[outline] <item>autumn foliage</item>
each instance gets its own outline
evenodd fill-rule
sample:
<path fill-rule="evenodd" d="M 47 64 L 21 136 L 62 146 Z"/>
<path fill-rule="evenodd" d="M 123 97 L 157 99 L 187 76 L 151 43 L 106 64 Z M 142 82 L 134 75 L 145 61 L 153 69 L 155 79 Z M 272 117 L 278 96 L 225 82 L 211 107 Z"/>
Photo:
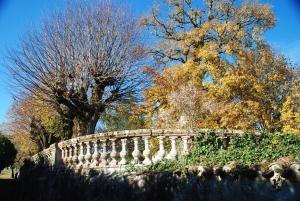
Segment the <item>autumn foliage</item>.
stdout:
<path fill-rule="evenodd" d="M 167 19 L 160 14 L 159 7 L 155 7 L 149 16 L 143 18 L 143 23 L 147 28 L 151 29 L 160 40 L 158 44 L 151 52 L 153 56 L 160 64 L 165 64 L 163 70 L 151 71 L 150 75 L 153 79 L 153 85 L 145 91 L 145 105 L 148 116 L 149 125 L 160 127 L 176 126 L 181 116 L 186 116 L 189 120 L 188 127 L 238 129 L 268 131 L 272 132 L 281 130 L 299 133 L 299 125 L 295 122 L 299 121 L 299 94 L 297 86 L 299 85 L 298 74 L 294 66 L 287 58 L 275 52 L 272 48 L 264 39 L 263 33 L 275 25 L 275 17 L 270 6 L 258 3 L 210 0 L 200 5 L 188 0 L 169 0 L 166 5 L 170 8 Z"/>

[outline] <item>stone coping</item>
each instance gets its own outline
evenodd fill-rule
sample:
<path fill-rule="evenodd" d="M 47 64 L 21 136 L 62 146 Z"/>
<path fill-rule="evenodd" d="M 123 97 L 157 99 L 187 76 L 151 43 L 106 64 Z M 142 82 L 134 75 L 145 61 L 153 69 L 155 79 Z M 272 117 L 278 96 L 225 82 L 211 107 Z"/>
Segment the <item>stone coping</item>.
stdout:
<path fill-rule="evenodd" d="M 239 130 L 217 129 L 138 129 L 136 130 L 128 130 L 109 132 L 93 134 L 89 135 L 81 136 L 60 142 L 59 141 L 58 145 L 60 148 L 66 145 L 82 142 L 97 140 L 104 140 L 116 138 L 117 139 L 128 138 L 148 136 L 150 137 L 165 136 L 167 137 L 172 136 L 177 136 L 179 137 L 184 136 L 188 136 L 193 137 L 199 134 L 199 133 L 206 134 L 210 132 L 213 132 L 220 136 L 237 135 L 242 137 L 246 132 Z M 256 135 L 260 135 L 260 133 L 258 132 L 252 132 L 254 131 L 250 132 Z"/>

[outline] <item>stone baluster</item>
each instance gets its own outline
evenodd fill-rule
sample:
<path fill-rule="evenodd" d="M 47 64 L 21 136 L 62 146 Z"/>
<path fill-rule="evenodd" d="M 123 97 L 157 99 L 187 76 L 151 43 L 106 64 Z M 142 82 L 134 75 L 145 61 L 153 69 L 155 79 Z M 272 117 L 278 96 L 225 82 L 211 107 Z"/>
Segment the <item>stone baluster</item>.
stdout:
<path fill-rule="evenodd" d="M 144 138 L 144 142 L 145 148 L 143 152 L 144 159 L 143 162 L 144 165 L 150 165 L 152 163 L 149 156 L 150 154 L 150 147 L 149 140 L 150 136 L 145 136 Z"/>
<path fill-rule="evenodd" d="M 122 149 L 120 153 L 121 161 L 117 164 L 122 165 L 128 164 L 127 163 L 126 159 L 127 153 L 126 147 L 127 139 L 121 139 L 122 147 Z"/>
<path fill-rule="evenodd" d="M 182 136 L 184 137 L 180 137 L 182 138 L 183 146 L 183 155 L 188 155 L 189 154 L 189 150 L 188 143 L 189 136 Z"/>
<path fill-rule="evenodd" d="M 109 164 L 111 166 L 115 166 L 119 163 L 118 162 L 116 158 L 118 154 L 117 152 L 116 145 L 116 138 L 109 139 L 111 142 L 111 149 L 110 156 L 111 160 Z"/>
<path fill-rule="evenodd" d="M 102 142 L 102 146 L 101 161 L 100 166 L 103 167 L 105 167 L 107 164 L 107 148 L 106 139 L 101 141 Z"/>
<path fill-rule="evenodd" d="M 175 160 L 177 156 L 176 143 L 177 136 L 171 136 L 169 137 L 171 141 L 171 149 L 167 156 L 166 155 L 166 159 Z"/>
<path fill-rule="evenodd" d="M 83 147 L 84 149 L 83 144 L 84 143 L 80 143 L 79 146 L 79 151 L 80 151 L 78 156 L 78 160 L 79 162 L 77 166 L 77 169 L 81 169 L 83 166 L 84 158 Z"/>
<path fill-rule="evenodd" d="M 68 167 L 71 168 L 72 166 L 72 158 L 73 160 L 72 155 L 72 147 L 73 146 L 69 145 L 68 154 Z"/>
<path fill-rule="evenodd" d="M 68 162 L 68 156 L 69 150 L 67 144 L 65 147 L 65 163 L 67 166 Z"/>
<path fill-rule="evenodd" d="M 133 138 L 134 144 L 134 151 L 132 153 L 133 159 L 132 163 L 134 164 L 138 164 L 139 162 L 140 150 L 139 152 L 138 142 L 139 138 L 138 137 L 134 137 L 136 138 Z"/>
<path fill-rule="evenodd" d="M 93 149 L 94 147 L 94 151 L 92 157 L 93 160 L 91 166 L 93 167 L 97 167 L 99 164 L 99 160 L 98 162 L 99 158 L 99 151 L 98 153 L 99 145 L 97 140 L 92 144 L 94 144 Z"/>
<path fill-rule="evenodd" d="M 155 162 L 159 161 L 163 159 L 165 155 L 164 142 L 164 140 L 165 136 L 159 136 L 157 137 L 159 140 L 159 149 L 154 158 L 153 157 L 153 162 Z"/>
<path fill-rule="evenodd" d="M 65 164 L 66 166 L 67 160 L 67 151 L 66 147 L 62 147 L 61 151 L 62 149 L 62 158 L 63 164 Z"/>
<path fill-rule="evenodd" d="M 74 147 L 74 151 L 72 160 L 74 168 L 75 167 L 76 167 L 78 163 L 78 148 L 77 143 L 74 143 L 72 146 Z"/>
<path fill-rule="evenodd" d="M 116 159 L 117 155 L 116 146 L 116 139 L 114 138 L 112 139 L 110 139 L 110 140 L 112 144 L 111 147 L 112 145 L 112 150 L 110 154 L 111 160 L 109 165 L 113 166 L 117 165 L 117 161 Z"/>
<path fill-rule="evenodd" d="M 87 169 L 90 165 L 91 164 L 90 161 L 92 157 L 91 154 L 91 146 L 89 141 L 84 143 L 86 144 L 86 153 L 84 158 L 85 160 L 85 166 Z"/>

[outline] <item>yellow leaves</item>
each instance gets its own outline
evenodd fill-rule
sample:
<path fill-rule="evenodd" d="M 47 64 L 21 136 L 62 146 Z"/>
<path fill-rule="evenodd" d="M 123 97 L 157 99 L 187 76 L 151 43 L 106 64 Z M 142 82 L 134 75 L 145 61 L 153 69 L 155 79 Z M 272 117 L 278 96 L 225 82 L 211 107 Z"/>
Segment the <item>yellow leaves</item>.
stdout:
<path fill-rule="evenodd" d="M 192 20 L 197 23 L 180 24 L 177 20 L 173 26 L 169 24 L 175 18 L 169 17 L 166 21 L 166 25 L 172 26 L 174 32 L 170 36 L 163 33 L 166 37 L 163 53 L 168 56 L 164 59 L 177 63 L 179 58 L 185 58 L 181 66 L 177 65 L 166 69 L 158 76 L 154 77 L 153 86 L 145 92 L 145 99 L 149 109 L 155 108 L 157 117 L 162 113 L 175 122 L 181 114 L 189 115 L 195 126 L 200 127 L 248 129 L 255 129 L 259 128 L 264 130 L 273 131 L 281 129 L 285 120 L 287 129 L 298 128 L 293 122 L 298 122 L 298 105 L 295 109 L 295 97 L 284 103 L 287 96 L 291 94 L 292 83 L 296 78 L 295 74 L 285 58 L 276 54 L 264 41 L 262 33 L 275 25 L 275 18 L 271 7 L 255 2 L 248 2 L 238 3 L 234 1 L 208 1 L 200 8 L 192 8 L 202 14 L 200 19 Z M 189 13 L 191 6 L 184 7 L 180 5 L 176 12 L 185 11 Z M 206 73 L 211 75 L 212 82 L 202 83 Z M 193 91 L 197 92 L 197 99 L 193 95 Z M 186 103 L 185 107 L 182 103 Z"/>
<path fill-rule="evenodd" d="M 260 24 L 258 22 L 257 29 L 258 27 L 260 33 L 264 31 L 269 28 L 273 27 L 275 24 L 275 19 L 271 6 L 265 4 L 265 5 L 254 3 L 245 3 L 237 10 L 237 14 L 241 19 L 244 23 L 245 23 L 251 20 L 265 22 Z"/>
<path fill-rule="evenodd" d="M 296 85 L 293 89 L 293 93 L 287 96 L 286 100 L 283 105 L 282 109 L 281 113 L 282 112 L 281 120 L 283 125 L 283 130 L 287 132 L 291 132 L 300 135 L 300 98 L 299 87 Z"/>
<path fill-rule="evenodd" d="M 251 127 L 251 121 L 247 120 L 249 119 L 249 114 L 247 114 L 247 112 L 245 108 L 241 103 L 236 103 L 238 104 L 226 104 L 223 109 L 219 111 L 222 116 L 220 121 L 221 123 L 221 125 L 220 125 L 222 128 L 239 129 L 243 128 L 244 129 Z"/>
<path fill-rule="evenodd" d="M 217 44 L 214 42 L 207 42 L 209 43 L 204 43 L 206 44 L 202 47 L 196 50 L 196 54 L 198 58 L 202 58 L 203 61 L 206 62 L 213 60 L 217 58 L 218 58 L 219 54 L 218 49 L 219 49 Z"/>

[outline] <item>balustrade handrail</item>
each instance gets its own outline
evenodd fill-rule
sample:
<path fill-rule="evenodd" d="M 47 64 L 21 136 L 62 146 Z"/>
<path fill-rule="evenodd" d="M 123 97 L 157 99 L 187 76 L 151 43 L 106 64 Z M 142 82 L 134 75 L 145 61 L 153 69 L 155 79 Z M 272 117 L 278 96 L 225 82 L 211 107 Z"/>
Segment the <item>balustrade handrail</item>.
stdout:
<path fill-rule="evenodd" d="M 163 136 L 169 137 L 167 136 L 185 136 L 183 135 L 195 136 L 201 133 L 206 133 L 213 132 L 218 135 L 222 136 L 232 134 L 234 134 L 242 136 L 245 132 L 241 130 L 237 130 L 217 129 L 139 129 L 137 130 L 130 130 L 116 131 L 100 133 L 93 134 L 81 136 L 63 141 L 58 143 L 60 147 L 66 144 L 77 142 L 83 142 L 97 138 L 98 139 L 104 139 L 117 138 L 119 139 L 133 137 L 139 137 L 148 136 L 152 137 Z M 261 133 L 257 132 L 251 132 L 257 135 Z"/>

